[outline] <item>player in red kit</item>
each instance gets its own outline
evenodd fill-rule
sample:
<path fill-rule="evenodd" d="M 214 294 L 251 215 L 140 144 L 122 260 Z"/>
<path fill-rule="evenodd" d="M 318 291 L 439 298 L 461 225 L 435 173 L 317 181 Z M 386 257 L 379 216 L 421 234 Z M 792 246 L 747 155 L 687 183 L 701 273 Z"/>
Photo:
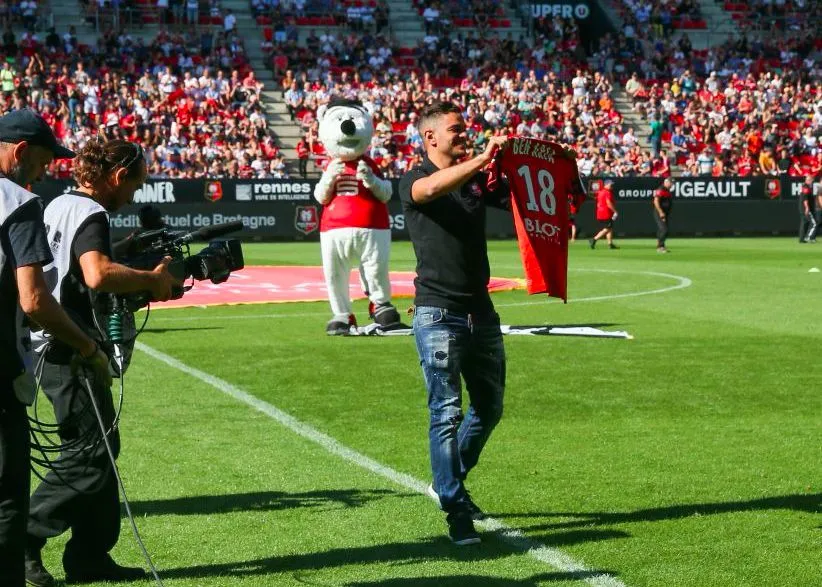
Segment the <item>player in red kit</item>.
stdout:
<path fill-rule="evenodd" d="M 667 253 L 670 251 L 666 247 L 666 241 L 668 233 L 668 225 L 672 206 L 673 194 L 671 190 L 673 183 L 670 178 L 666 178 L 658 189 L 654 193 L 653 198 L 654 216 L 657 226 L 657 253 Z"/>
<path fill-rule="evenodd" d="M 614 202 L 613 187 L 613 181 L 606 180 L 602 188 L 596 194 L 596 201 L 595 216 L 597 221 L 601 228 L 599 231 L 589 242 L 591 249 L 595 248 L 598 240 L 604 237 L 606 238 L 610 249 L 615 249 L 619 248 L 613 242 L 613 222 L 617 219 L 618 215 Z"/>

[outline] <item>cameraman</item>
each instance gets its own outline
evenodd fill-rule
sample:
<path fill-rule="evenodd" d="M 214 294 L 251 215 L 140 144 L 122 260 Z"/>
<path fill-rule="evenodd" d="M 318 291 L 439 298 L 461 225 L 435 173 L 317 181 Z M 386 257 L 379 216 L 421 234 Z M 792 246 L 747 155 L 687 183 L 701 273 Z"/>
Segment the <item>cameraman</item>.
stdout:
<path fill-rule="evenodd" d="M 120 511 L 117 482 L 103 442 L 96 417 L 89 405 L 86 383 L 91 385 L 116 458 L 120 447 L 110 383 L 95 377 L 79 377 L 72 372 L 65 346 L 49 339 L 41 332 L 32 335 L 35 348 L 44 360 L 41 386 L 53 405 L 64 442 L 93 435 L 98 441 L 83 449 L 79 456 L 76 452 L 63 452 L 56 462 L 60 475 L 51 470 L 32 496 L 26 549 L 28 582 L 36 587 L 54 585 L 54 580 L 42 564 L 40 553 L 48 538 L 58 536 L 71 527 L 73 535 L 66 545 L 62 560 L 68 582 L 140 580 L 145 574 L 144 569 L 123 567 L 114 562 L 109 553 L 119 539 Z M 168 271 L 168 257 L 152 271 L 135 270 L 112 261 L 108 214 L 131 202 L 135 192 L 145 182 L 147 171 L 142 149 L 139 145 L 119 140 L 104 142 L 94 140 L 87 143 L 74 160 L 74 174 L 79 187 L 53 200 L 45 210 L 48 236 L 55 259 L 51 272 L 53 294 L 80 325 L 101 340 L 103 336 L 95 329 L 90 291 L 120 293 L 148 291 L 155 300 L 168 300 L 177 281 Z"/>
<path fill-rule="evenodd" d="M 26 317 L 47 328 L 68 345 L 80 353 L 101 378 L 108 377 L 108 362 L 93 340 L 82 332 L 66 314 L 49 292 L 44 279 L 42 266 L 52 260 L 44 226 L 41 200 L 21 186 L 38 180 L 53 158 L 73 158 L 74 153 L 58 145 L 53 133 L 43 119 L 26 110 L 19 110 L 0 118 L 0 573 L 4 587 L 24 587 L 24 550 L 30 483 L 29 460 L 29 428 L 25 405 L 32 403 L 36 391 L 29 352 L 31 346 Z"/>

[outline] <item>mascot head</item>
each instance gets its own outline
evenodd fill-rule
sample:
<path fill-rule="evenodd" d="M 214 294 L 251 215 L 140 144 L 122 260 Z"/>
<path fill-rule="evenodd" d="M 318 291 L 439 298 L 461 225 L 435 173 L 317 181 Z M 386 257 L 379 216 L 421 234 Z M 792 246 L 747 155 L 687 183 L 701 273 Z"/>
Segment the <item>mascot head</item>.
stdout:
<path fill-rule="evenodd" d="M 348 161 L 355 160 L 364 154 L 370 145 L 374 130 L 372 116 L 360 101 L 337 98 L 332 98 L 326 106 L 321 106 L 318 110 L 317 116 L 319 123 L 319 138 L 330 157 Z"/>

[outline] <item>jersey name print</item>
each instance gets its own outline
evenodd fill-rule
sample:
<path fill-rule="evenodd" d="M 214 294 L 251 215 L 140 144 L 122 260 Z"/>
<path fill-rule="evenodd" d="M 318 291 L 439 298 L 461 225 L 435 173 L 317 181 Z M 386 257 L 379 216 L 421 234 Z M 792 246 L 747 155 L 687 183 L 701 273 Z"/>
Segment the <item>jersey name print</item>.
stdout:
<path fill-rule="evenodd" d="M 514 221 L 526 277 L 526 286 L 529 294 L 544 293 L 567 301 L 567 266 L 569 219 L 569 201 L 581 203 L 584 193 L 580 180 L 574 153 L 553 142 L 529 138 L 514 138 L 498 160 L 499 169 L 508 179 L 511 191 Z"/>

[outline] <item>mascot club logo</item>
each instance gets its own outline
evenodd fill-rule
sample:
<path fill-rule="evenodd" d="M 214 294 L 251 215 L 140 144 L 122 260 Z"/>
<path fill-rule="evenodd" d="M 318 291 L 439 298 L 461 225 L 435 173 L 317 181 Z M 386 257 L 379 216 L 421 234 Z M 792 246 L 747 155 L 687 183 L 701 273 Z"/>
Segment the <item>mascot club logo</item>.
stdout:
<path fill-rule="evenodd" d="M 222 199 L 223 195 L 223 190 L 222 185 L 220 181 L 207 181 L 205 185 L 205 191 L 204 195 L 205 199 L 212 202 L 216 202 Z"/>
<path fill-rule="evenodd" d="M 317 230 L 319 226 L 319 218 L 316 206 L 296 206 L 295 225 L 296 229 L 306 235 L 307 235 Z"/>

